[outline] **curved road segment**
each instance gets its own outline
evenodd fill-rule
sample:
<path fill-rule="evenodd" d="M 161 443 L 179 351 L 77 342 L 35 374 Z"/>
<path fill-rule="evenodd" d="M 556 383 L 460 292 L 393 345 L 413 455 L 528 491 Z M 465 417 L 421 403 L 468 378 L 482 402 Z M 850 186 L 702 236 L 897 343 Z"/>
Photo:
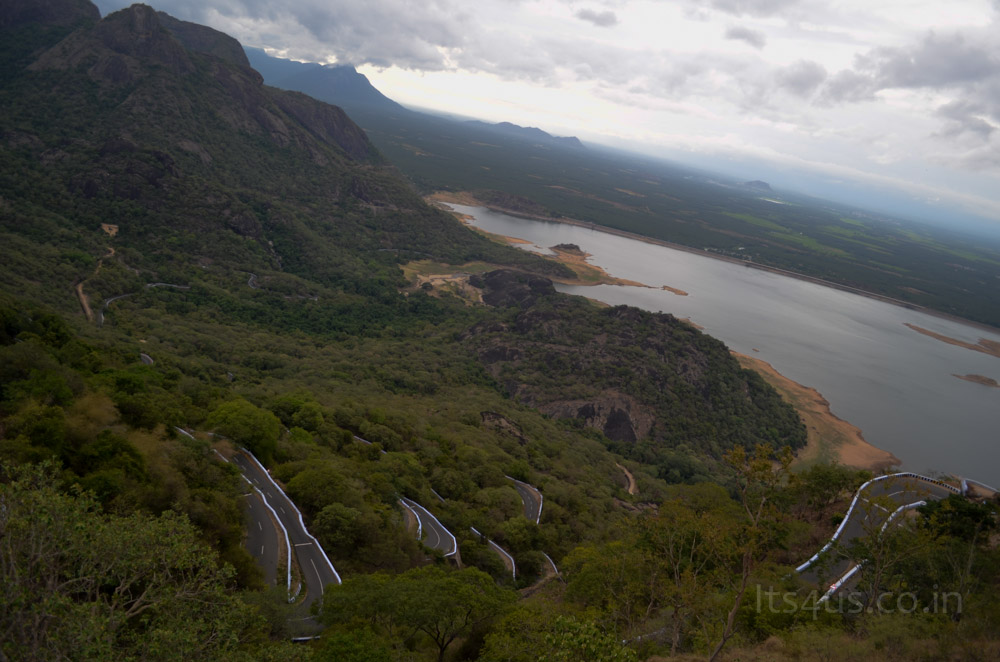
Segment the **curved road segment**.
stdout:
<path fill-rule="evenodd" d="M 852 561 L 831 551 L 835 541 L 844 546 L 849 545 L 852 540 L 864 537 L 884 528 L 896 509 L 923 501 L 943 499 L 952 494 L 959 493 L 957 489 L 932 480 L 912 475 L 901 474 L 871 481 L 858 490 L 851 510 L 832 540 L 812 558 L 797 569 L 804 580 L 817 584 L 830 585 L 830 594 L 841 587 L 840 580 L 846 579 L 852 571 Z"/>
<path fill-rule="evenodd" d="M 279 537 L 275 526 L 270 519 L 270 514 L 264 503 L 263 499 L 256 490 L 250 489 L 246 497 L 247 506 L 246 515 L 247 538 L 246 546 L 264 571 L 266 580 L 269 585 L 275 585 L 277 580 L 277 569 L 280 556 L 279 547 Z"/>
<path fill-rule="evenodd" d="M 281 526 L 287 531 L 289 542 L 298 564 L 304 582 L 307 588 L 306 598 L 301 603 L 304 607 L 308 607 L 323 595 L 325 585 L 341 583 L 340 577 L 318 542 L 306 529 L 301 514 L 284 492 L 280 489 L 267 472 L 252 455 L 245 451 L 240 451 L 233 455 L 232 462 L 238 466 L 252 486 L 257 488 L 270 505 Z M 266 522 L 258 520 L 262 529 L 270 525 L 271 521 L 269 517 Z"/>
<path fill-rule="evenodd" d="M 539 524 L 543 503 L 543 497 L 538 489 L 522 481 L 516 479 L 510 476 L 505 477 L 512 481 L 523 502 L 525 517 L 529 520 Z"/>
<path fill-rule="evenodd" d="M 418 523 L 418 537 L 427 547 L 441 551 L 445 557 L 453 556 L 458 550 L 456 538 L 425 508 L 416 502 L 401 496 L 399 501 L 414 514 Z"/>

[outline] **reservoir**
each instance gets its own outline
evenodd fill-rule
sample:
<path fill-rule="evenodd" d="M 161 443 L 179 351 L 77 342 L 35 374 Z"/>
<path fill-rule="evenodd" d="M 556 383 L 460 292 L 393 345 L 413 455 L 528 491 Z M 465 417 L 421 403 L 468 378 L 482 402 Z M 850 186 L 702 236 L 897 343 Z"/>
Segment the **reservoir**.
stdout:
<path fill-rule="evenodd" d="M 489 232 L 529 241 L 520 248 L 548 254 L 551 246 L 568 242 L 591 254 L 589 262 L 606 270 L 610 275 L 639 282 L 651 287 L 556 285 L 559 291 L 593 298 L 613 305 L 625 304 L 687 318 L 736 351 L 767 361 L 788 378 L 818 390 L 829 402 L 833 413 L 860 428 L 868 442 L 901 458 L 903 470 L 960 475 L 1000 487 L 1000 389 L 958 379 L 955 375 L 977 374 L 1000 381 L 1000 358 L 946 343 L 908 329 L 907 323 L 975 345 L 981 337 L 1000 342 L 1000 336 L 982 329 L 803 280 L 579 226 L 518 218 L 477 207 L 449 204 L 455 211 L 471 217 L 471 224 Z M 663 285 L 689 293 L 686 297 L 662 289 Z"/>

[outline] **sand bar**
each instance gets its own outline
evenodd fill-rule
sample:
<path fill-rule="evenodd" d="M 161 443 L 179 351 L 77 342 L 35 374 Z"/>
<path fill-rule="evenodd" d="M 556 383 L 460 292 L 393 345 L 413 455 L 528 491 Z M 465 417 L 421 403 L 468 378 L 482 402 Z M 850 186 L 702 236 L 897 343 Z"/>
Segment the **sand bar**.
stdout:
<path fill-rule="evenodd" d="M 982 375 L 974 374 L 961 375 L 953 374 L 956 378 L 990 387 L 1000 388 L 1000 383 L 996 380 Z"/>
<path fill-rule="evenodd" d="M 961 347 L 1000 358 L 1000 342 L 994 341 L 984 338 L 980 338 L 978 344 L 974 344 L 960 340 L 928 330 L 910 323 L 903 323 L 909 328 L 917 332 L 945 343 Z"/>

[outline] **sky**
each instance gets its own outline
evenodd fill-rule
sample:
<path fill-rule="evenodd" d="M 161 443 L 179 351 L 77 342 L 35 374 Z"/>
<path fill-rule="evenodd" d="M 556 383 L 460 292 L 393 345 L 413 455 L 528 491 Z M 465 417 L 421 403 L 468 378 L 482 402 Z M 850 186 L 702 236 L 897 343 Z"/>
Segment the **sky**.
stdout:
<path fill-rule="evenodd" d="M 182 19 L 209 25 L 281 58 L 355 65 L 379 90 L 400 103 L 494 121 L 510 121 L 588 140 L 699 163 L 768 164 L 767 172 L 792 182 L 813 182 L 912 203 L 945 224 L 953 217 L 975 215 L 1000 225 L 1000 0 L 493 0 L 147 0 L 152 6 Z M 120 0 L 97 0 L 103 14 L 131 3 Z"/>

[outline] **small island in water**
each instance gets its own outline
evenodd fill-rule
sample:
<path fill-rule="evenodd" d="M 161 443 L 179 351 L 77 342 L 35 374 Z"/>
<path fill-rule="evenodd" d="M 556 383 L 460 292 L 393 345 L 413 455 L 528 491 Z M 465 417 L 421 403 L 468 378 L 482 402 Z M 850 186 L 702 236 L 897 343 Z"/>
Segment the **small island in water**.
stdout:
<path fill-rule="evenodd" d="M 963 380 L 979 384 L 996 388 L 1000 388 L 1000 384 L 997 380 L 982 375 L 974 374 L 963 375 L 953 374 L 953 376 Z"/>

